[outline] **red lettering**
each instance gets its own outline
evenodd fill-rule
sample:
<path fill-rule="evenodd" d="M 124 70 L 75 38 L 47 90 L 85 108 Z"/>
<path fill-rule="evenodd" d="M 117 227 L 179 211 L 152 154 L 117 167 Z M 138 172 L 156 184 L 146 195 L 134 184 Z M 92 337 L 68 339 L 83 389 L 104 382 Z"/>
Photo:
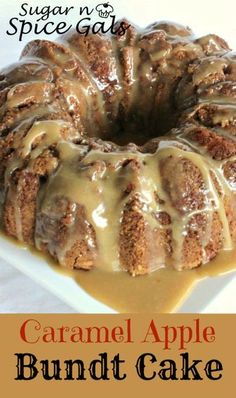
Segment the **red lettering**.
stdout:
<path fill-rule="evenodd" d="M 206 342 L 210 343 L 215 341 L 216 337 L 215 336 L 215 331 L 213 327 L 211 326 L 204 328 L 203 333 L 203 338 Z"/>
<path fill-rule="evenodd" d="M 32 323 L 34 326 L 34 330 L 38 331 L 41 329 L 41 325 L 37 320 L 33 319 L 27 319 L 22 325 L 20 329 L 20 335 L 22 340 L 27 343 L 31 344 L 35 344 L 39 341 L 39 337 L 38 336 L 35 340 L 31 341 L 28 338 L 28 334 L 27 332 L 30 324 Z"/>

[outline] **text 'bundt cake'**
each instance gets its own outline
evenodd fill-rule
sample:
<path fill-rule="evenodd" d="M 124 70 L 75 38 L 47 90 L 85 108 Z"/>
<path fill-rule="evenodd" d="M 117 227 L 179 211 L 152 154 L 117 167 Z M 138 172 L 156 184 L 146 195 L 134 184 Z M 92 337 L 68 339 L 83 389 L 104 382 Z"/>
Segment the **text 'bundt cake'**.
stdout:
<path fill-rule="evenodd" d="M 42 40 L 31 41 L 23 51 L 20 62 L 3 70 L 0 76 L 0 148 L 1 160 L 0 165 L 2 226 L 6 234 L 49 254 L 65 267 L 87 269 L 100 267 L 109 271 L 126 270 L 133 275 L 145 274 L 169 264 L 178 270 L 194 268 L 208 262 L 222 250 L 232 250 L 236 240 L 236 54 L 231 52 L 226 42 L 214 34 L 197 39 L 190 29 L 175 24 L 161 22 L 155 23 L 143 30 L 131 25 L 123 35 L 92 34 L 88 36 L 73 33 L 62 38 L 60 44 Z"/>

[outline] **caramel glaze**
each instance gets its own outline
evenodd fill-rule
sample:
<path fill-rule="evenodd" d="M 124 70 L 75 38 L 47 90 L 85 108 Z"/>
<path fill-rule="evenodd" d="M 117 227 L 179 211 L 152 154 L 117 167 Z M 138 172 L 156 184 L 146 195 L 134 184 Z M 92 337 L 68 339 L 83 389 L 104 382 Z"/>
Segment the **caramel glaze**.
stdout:
<path fill-rule="evenodd" d="M 221 275 L 235 271 L 236 261 L 235 263 L 236 253 L 235 249 L 232 251 L 222 252 L 207 264 L 201 267 L 190 270 L 184 270 L 180 272 L 176 272 L 170 267 L 166 267 L 147 275 L 137 278 L 131 278 L 125 273 L 107 273 L 101 270 L 95 269 L 90 272 L 70 272 L 70 276 L 89 294 L 116 311 L 123 313 L 127 312 L 132 313 L 170 313 L 178 311 L 195 287 L 205 278 L 215 278 Z"/>
<path fill-rule="evenodd" d="M 94 290 L 93 276 L 77 276 L 83 286 L 104 301 L 108 300 L 101 292 L 110 291 L 110 285 L 114 285 L 119 275 L 121 282 L 117 284 L 122 290 L 122 282 L 143 298 L 145 289 L 160 290 L 157 298 L 164 306 L 152 304 L 156 311 L 167 310 L 162 299 L 178 278 L 186 289 L 185 280 L 195 281 L 197 271 L 179 273 L 172 271 L 195 268 L 209 262 L 218 255 L 222 258 L 235 250 L 236 230 L 236 56 L 222 39 L 215 35 L 198 38 L 188 29 L 172 23 L 154 23 L 143 31 L 131 25 L 124 36 L 80 35 L 74 33 L 64 37 L 60 44 L 36 40 L 25 46 L 20 63 L 3 70 L 0 76 L 0 150 L 1 156 L 0 175 L 3 228 L 8 235 L 48 253 L 66 268 L 96 269 L 90 273 L 96 276 L 97 284 L 103 287 L 100 292 Z M 127 270 L 131 275 L 152 274 L 136 282 L 121 270 Z M 125 305 L 121 304 L 117 308 L 124 311 Z M 164 282 L 154 286 L 159 279 Z"/>
<path fill-rule="evenodd" d="M 184 304 L 189 295 L 200 282 L 207 278 L 214 278 L 234 272 L 235 268 L 236 248 L 231 251 L 221 251 L 216 257 L 203 267 L 177 272 L 171 267 L 167 266 L 144 276 L 139 278 L 131 278 L 129 274 L 125 272 L 107 272 L 106 270 L 95 268 L 89 272 L 81 270 L 71 270 L 67 268 L 58 267 L 58 264 L 49 256 L 41 253 L 40 251 L 30 248 L 32 254 L 46 261 L 54 271 L 71 278 L 85 291 L 90 295 L 117 312 L 124 313 L 172 313 L 181 310 L 181 305 Z M 14 239 L 8 237 L 9 241 L 14 244 L 25 250 L 28 247 Z M 202 299 L 198 306 L 198 302 L 196 305 L 199 309 L 204 302 Z M 2 234 L 2 238 L 6 240 L 6 236 Z"/>

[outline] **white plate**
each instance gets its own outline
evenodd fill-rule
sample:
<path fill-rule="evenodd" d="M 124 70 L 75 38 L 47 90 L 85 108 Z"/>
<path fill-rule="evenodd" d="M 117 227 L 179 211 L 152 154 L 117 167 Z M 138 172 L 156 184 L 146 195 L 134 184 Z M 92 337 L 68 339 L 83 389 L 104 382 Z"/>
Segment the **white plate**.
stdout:
<path fill-rule="evenodd" d="M 21 248 L 13 243 L 1 237 L 0 240 L 0 257 L 44 287 L 48 289 L 63 301 L 72 307 L 76 311 L 82 313 L 115 313 L 115 311 L 95 299 L 89 295 L 70 277 L 56 271 L 43 259 L 33 254 L 25 248 Z M 236 272 L 213 278 L 208 278 L 198 283 L 192 292 L 179 309 L 178 312 L 205 313 L 236 313 L 236 302 L 235 298 L 236 282 Z"/>

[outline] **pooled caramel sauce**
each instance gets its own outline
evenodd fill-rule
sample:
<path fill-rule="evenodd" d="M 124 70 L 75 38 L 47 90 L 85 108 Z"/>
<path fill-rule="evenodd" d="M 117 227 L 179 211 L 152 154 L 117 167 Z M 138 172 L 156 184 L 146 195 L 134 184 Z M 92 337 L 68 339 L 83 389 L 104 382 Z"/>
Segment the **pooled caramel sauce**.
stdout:
<path fill-rule="evenodd" d="M 198 268 L 190 270 L 184 270 L 180 272 L 171 267 L 163 268 L 144 276 L 136 277 L 132 277 L 126 272 L 117 271 L 115 272 L 109 272 L 102 268 L 88 271 L 78 270 L 71 270 L 60 267 L 51 257 L 45 255 L 33 248 L 29 250 L 35 255 L 47 262 L 55 272 L 58 272 L 66 277 L 70 277 L 75 280 L 78 285 L 91 296 L 113 310 L 122 313 L 144 313 L 148 312 L 157 313 L 172 313 L 177 312 L 180 307 L 191 294 L 195 286 L 204 279 L 209 278 L 215 278 L 229 273 L 236 272 L 236 248 L 230 251 L 222 251 L 210 262 Z M 29 248 L 13 238 L 6 237 L 5 233 L 1 233 L 3 239 L 8 240 L 21 248 Z M 86 312 L 86 307 L 83 311 Z"/>
<path fill-rule="evenodd" d="M 32 252 L 43 259 L 57 272 L 61 273 L 74 279 L 79 286 L 95 299 L 101 302 L 113 310 L 122 313 L 143 313 L 147 312 L 162 313 L 175 313 L 191 294 L 196 285 L 206 278 L 215 278 L 232 272 L 236 272 L 236 248 L 230 251 L 222 251 L 210 262 L 198 268 L 190 270 L 177 271 L 172 267 L 165 267 L 144 276 L 132 277 L 126 272 L 119 271 L 113 272 L 106 271 L 103 267 L 89 271 L 79 270 L 69 270 L 58 266 L 52 259 L 33 249 Z"/>
<path fill-rule="evenodd" d="M 188 298 L 196 284 L 206 277 L 215 277 L 229 272 L 236 271 L 236 248 L 232 251 L 224 251 L 217 255 L 217 257 L 209 263 L 193 270 L 176 271 L 175 269 L 168 267 L 158 270 L 148 275 L 137 277 L 131 277 L 127 273 L 121 272 L 109 273 L 96 269 L 89 272 L 84 271 L 73 272 L 73 276 L 80 287 L 93 297 L 115 310 L 122 313 L 128 312 L 135 313 L 155 312 L 156 313 L 169 313 L 176 312 L 181 305 Z"/>

